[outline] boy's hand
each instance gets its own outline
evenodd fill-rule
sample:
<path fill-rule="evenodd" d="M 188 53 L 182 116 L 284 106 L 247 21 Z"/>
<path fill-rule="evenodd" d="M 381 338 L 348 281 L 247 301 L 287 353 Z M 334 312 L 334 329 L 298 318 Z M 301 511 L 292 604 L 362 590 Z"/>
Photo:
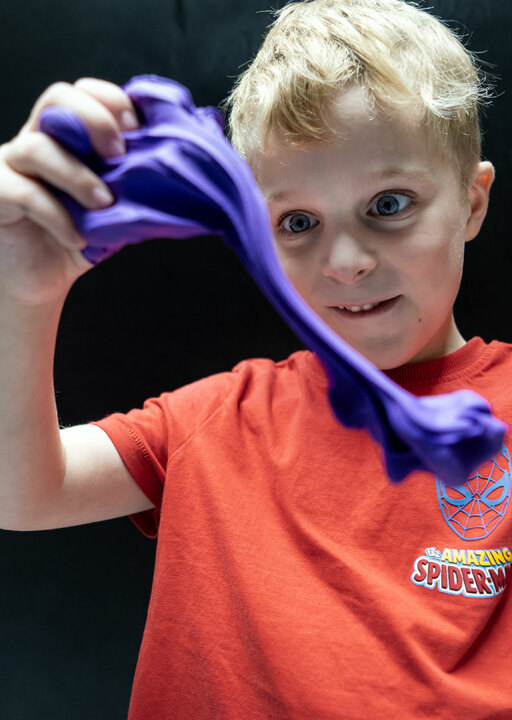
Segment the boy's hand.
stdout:
<path fill-rule="evenodd" d="M 0 294 L 26 305 L 42 305 L 61 298 L 66 295 L 74 281 L 92 266 L 80 254 L 86 240 L 77 233 L 69 214 L 45 185 L 49 184 L 64 191 L 88 209 L 108 207 L 113 201 L 111 194 L 100 178 L 52 139 L 38 130 L 39 116 L 45 107 L 53 105 L 68 108 L 77 113 L 87 126 L 94 149 L 105 158 L 116 156 L 126 151 L 121 131 L 133 130 L 139 125 L 130 99 L 117 85 L 97 79 L 84 78 L 72 84 L 58 83 L 50 86 L 36 102 L 25 125 L 14 139 L 0 147 Z"/>

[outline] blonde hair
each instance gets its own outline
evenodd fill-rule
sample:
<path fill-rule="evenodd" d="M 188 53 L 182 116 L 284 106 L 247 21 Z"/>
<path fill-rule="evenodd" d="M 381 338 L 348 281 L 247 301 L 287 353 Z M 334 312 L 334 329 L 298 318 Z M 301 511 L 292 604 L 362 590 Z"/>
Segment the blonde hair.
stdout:
<path fill-rule="evenodd" d="M 490 85 L 486 84 L 473 56 L 451 30 L 430 14 L 403 0 L 308 0 L 290 3 L 278 11 L 263 44 L 252 63 L 239 77 L 222 107 L 229 111 L 228 126 L 231 143 L 247 159 L 254 150 L 268 151 L 269 135 L 290 146 L 305 147 L 334 140 L 337 132 L 329 123 L 329 111 L 342 89 L 356 84 L 362 87 L 374 111 L 390 116 L 407 111 L 412 121 L 424 125 L 447 151 L 456 164 L 464 185 L 468 186 L 475 164 L 480 160 L 481 146 L 479 108 L 491 95 Z"/>

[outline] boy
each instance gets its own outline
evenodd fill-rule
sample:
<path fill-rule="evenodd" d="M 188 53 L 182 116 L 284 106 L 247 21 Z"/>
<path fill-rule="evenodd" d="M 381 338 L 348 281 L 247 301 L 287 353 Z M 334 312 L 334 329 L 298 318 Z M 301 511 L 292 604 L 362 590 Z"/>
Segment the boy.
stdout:
<path fill-rule="evenodd" d="M 151 602 L 130 704 L 130 718 L 188 719 L 475 718 L 505 717 L 512 712 L 508 642 L 512 615 L 508 606 L 510 461 L 507 447 L 464 486 L 451 491 L 424 473 L 393 487 L 384 474 L 377 446 L 366 434 L 347 430 L 334 421 L 327 402 L 325 373 L 314 355 L 304 350 L 277 364 L 261 358 L 241 363 L 233 370 L 148 401 L 143 409 L 59 432 L 51 382 L 53 349 L 60 310 L 72 282 L 89 268 L 79 251 L 84 245 L 65 212 L 40 181 L 65 189 L 87 207 L 107 206 L 111 200 L 98 178 L 36 130 L 41 108 L 54 103 L 75 109 L 88 125 L 95 148 L 106 156 L 120 152 L 121 131 L 135 124 L 129 100 L 116 86 L 87 78 L 71 86 L 57 84 L 40 97 L 19 136 L 0 149 L 0 335 L 2 412 L 0 416 L 1 524 L 8 529 L 44 529 L 128 515 L 159 542 Z M 497 416 L 508 422 L 510 347 L 474 338 L 466 343 L 455 325 L 452 308 L 461 277 L 464 244 L 476 236 L 485 217 L 494 168 L 480 159 L 478 103 L 482 93 L 471 59 L 452 35 L 430 16 L 398 0 L 318 0 L 286 6 L 231 98 L 232 141 L 250 164 L 268 203 L 278 251 L 289 278 L 314 310 L 349 343 L 413 393 L 437 394 L 468 386 L 489 399 Z"/>

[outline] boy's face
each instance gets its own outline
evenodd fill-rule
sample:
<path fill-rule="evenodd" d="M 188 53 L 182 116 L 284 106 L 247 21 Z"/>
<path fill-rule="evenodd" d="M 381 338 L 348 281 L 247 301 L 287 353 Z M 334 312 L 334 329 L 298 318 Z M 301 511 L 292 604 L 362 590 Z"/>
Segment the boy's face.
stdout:
<path fill-rule="evenodd" d="M 383 370 L 444 355 L 465 344 L 454 323 L 453 306 L 460 284 L 465 242 L 476 236 L 484 217 L 494 168 L 488 163 L 479 163 L 472 188 L 464 194 L 460 180 L 446 156 L 432 141 L 424 129 L 372 116 L 358 87 L 344 93 L 334 113 L 343 130 L 343 140 L 306 150 L 291 149 L 274 142 L 271 155 L 256 154 L 250 164 L 268 202 L 278 254 L 290 281 L 314 311 L 343 339 Z"/>

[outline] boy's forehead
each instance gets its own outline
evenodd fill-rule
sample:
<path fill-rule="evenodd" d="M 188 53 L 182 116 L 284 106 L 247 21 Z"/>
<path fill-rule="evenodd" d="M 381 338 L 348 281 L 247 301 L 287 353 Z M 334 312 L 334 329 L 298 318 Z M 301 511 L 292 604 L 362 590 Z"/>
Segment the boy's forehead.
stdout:
<path fill-rule="evenodd" d="M 416 178 L 426 175 L 434 175 L 445 165 L 451 165 L 450 159 L 425 127 L 411 120 L 410 114 L 406 112 L 390 117 L 375 112 L 369 104 L 363 91 L 357 87 L 342 92 L 332 107 L 327 120 L 337 131 L 336 137 L 331 141 L 322 144 L 291 146 L 271 132 L 265 149 L 253 152 L 248 160 L 258 181 L 273 185 L 275 180 L 281 186 L 283 179 L 290 180 L 290 172 L 303 176 L 336 170 L 336 161 L 341 175 L 346 168 L 355 175 L 354 180 L 363 178 L 369 182 L 405 175 Z M 282 193 L 284 188 L 279 187 L 269 190 L 270 194 Z"/>
<path fill-rule="evenodd" d="M 341 89 L 331 104 L 330 111 L 335 120 L 343 122 L 348 120 L 349 122 L 362 121 L 375 117 L 376 113 L 372 106 L 367 92 L 363 86 L 351 84 L 347 87 Z"/>
<path fill-rule="evenodd" d="M 451 162 L 439 151 L 417 138 L 411 137 L 393 142 L 384 134 L 380 139 L 378 135 L 376 139 L 361 137 L 356 141 L 352 138 L 339 142 L 303 149 L 275 145 L 269 154 L 261 152 L 253 156 L 250 163 L 255 176 L 269 203 L 292 199 L 292 194 L 301 194 L 303 190 L 321 184 L 326 193 L 333 189 L 332 183 L 343 180 L 354 187 L 378 185 L 387 182 L 392 184 L 400 179 L 409 182 L 425 183 L 434 181 L 446 171 L 452 173 Z"/>
<path fill-rule="evenodd" d="M 411 165 L 402 167 L 390 167 L 389 169 L 366 174 L 362 174 L 358 177 L 351 174 L 348 179 L 353 182 L 354 187 L 360 186 L 367 187 L 384 182 L 403 181 L 413 182 L 426 184 L 433 179 L 433 173 L 427 169 L 417 168 Z M 266 203 L 276 203 L 292 201 L 302 195 L 307 188 L 307 175 L 292 177 L 287 173 L 283 178 L 284 182 L 280 183 L 280 178 L 273 178 L 277 181 L 273 183 L 265 182 L 263 174 L 260 184 L 264 192 Z M 345 170 L 340 166 L 339 171 L 340 179 Z"/>

